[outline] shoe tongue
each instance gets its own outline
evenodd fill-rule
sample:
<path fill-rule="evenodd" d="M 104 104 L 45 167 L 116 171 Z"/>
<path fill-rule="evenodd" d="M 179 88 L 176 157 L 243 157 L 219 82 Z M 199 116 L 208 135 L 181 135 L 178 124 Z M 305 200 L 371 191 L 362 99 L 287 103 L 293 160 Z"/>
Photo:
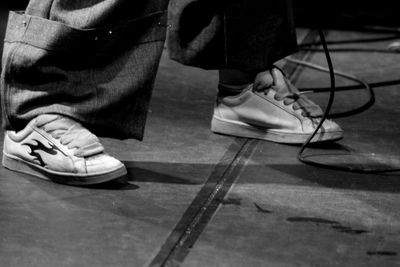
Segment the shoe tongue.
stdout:
<path fill-rule="evenodd" d="M 260 73 L 256 76 L 253 89 L 256 91 L 275 90 L 276 96 L 280 99 L 290 99 L 293 104 L 298 108 L 301 108 L 304 112 L 306 116 L 311 117 L 322 117 L 323 113 L 320 107 L 303 95 L 301 95 L 300 91 L 294 86 L 290 82 L 278 68 L 272 68 L 272 69 Z"/>
<path fill-rule="evenodd" d="M 268 89 L 274 90 L 279 96 L 288 94 L 299 93 L 296 87 L 290 85 L 289 81 L 288 81 L 280 70 L 274 67 L 273 69 L 261 72 L 257 75 L 255 79 L 254 86 L 255 91 L 264 91 Z"/>
<path fill-rule="evenodd" d="M 266 71 L 258 73 L 254 81 L 253 89 L 256 91 L 264 91 L 271 88 L 274 84 L 274 80 L 269 70 Z"/>
<path fill-rule="evenodd" d="M 93 134 L 79 123 L 69 118 L 57 115 L 49 114 L 37 116 L 36 123 L 36 127 L 42 127 L 47 132 L 51 134 L 55 137 L 62 138 L 64 144 L 70 147 L 77 148 L 73 155 L 80 157 L 86 157 L 94 155 L 100 153 L 104 151 L 104 149 L 96 135 Z"/>
<path fill-rule="evenodd" d="M 290 83 L 279 69 L 275 68 L 271 69 L 271 74 L 273 78 L 274 83 L 273 88 L 279 95 L 286 94 L 298 94 L 300 93 L 296 87 L 290 84 Z"/>

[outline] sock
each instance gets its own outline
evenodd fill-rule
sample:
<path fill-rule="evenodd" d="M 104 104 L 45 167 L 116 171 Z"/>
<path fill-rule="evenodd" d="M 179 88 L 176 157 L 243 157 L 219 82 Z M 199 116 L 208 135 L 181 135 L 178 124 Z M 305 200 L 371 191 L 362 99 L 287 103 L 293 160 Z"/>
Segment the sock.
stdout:
<path fill-rule="evenodd" d="M 218 96 L 231 96 L 236 95 L 242 92 L 249 84 L 253 83 L 255 75 L 253 73 L 245 72 L 239 70 L 231 69 L 223 69 L 219 71 L 219 75 Z"/>
<path fill-rule="evenodd" d="M 218 96 L 232 96 L 240 94 L 240 93 L 250 85 L 250 83 L 243 84 L 239 85 L 236 85 L 224 84 L 220 82 L 218 85 Z"/>

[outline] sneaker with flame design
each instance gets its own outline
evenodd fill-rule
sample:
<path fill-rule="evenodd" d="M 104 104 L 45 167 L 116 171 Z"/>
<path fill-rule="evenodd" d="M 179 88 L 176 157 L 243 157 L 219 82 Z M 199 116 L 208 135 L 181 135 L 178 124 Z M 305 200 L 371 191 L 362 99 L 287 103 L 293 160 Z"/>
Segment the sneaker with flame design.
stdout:
<path fill-rule="evenodd" d="M 70 185 L 85 185 L 96 184 L 116 179 L 126 175 L 127 172 L 125 166 L 118 160 L 105 153 L 102 145 L 97 137 L 80 124 L 73 120 L 63 116 L 51 114 L 41 115 L 34 119 L 22 130 L 18 132 L 10 131 L 6 131 L 5 135 L 3 151 L 3 166 L 11 170 L 28 174 L 53 181 L 58 183 Z"/>

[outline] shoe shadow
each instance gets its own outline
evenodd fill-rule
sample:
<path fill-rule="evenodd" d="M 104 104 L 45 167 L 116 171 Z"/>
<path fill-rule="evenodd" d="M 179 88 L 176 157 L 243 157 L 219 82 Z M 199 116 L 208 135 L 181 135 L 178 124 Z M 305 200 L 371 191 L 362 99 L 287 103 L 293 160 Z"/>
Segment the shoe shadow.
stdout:
<path fill-rule="evenodd" d="M 332 188 L 386 192 L 400 192 L 400 157 L 361 153 L 351 147 L 336 143 L 320 143 L 309 145 L 310 150 L 306 150 L 304 153 L 305 160 L 310 161 L 310 165 L 303 163 L 298 165 L 278 164 L 272 164 L 267 167 L 289 175 L 327 187 Z"/>
<path fill-rule="evenodd" d="M 81 186 L 84 188 L 102 190 L 135 190 L 140 188 L 140 187 L 136 185 L 129 182 L 127 176 L 125 176 L 114 180 L 98 184 L 93 185 Z"/>
<path fill-rule="evenodd" d="M 128 182 L 138 182 L 161 183 L 172 184 L 193 185 L 202 184 L 204 181 L 204 176 L 200 175 L 203 173 L 199 170 L 210 167 L 210 166 L 203 164 L 170 163 L 152 162 L 143 162 L 123 161 L 126 167 L 128 172 L 127 177 Z"/>
<path fill-rule="evenodd" d="M 165 193 L 165 202 L 173 198 L 170 192 L 176 192 L 176 190 L 181 190 L 183 195 L 188 194 L 193 194 L 192 190 L 187 190 L 187 186 L 201 186 L 206 180 L 210 171 L 215 167 L 211 164 L 191 164 L 156 162 L 125 162 L 128 172 L 126 176 L 116 180 L 95 185 L 87 186 L 69 186 L 58 184 L 31 176 L 6 170 L 1 170 L 0 175 L 4 174 L 4 179 L 9 183 L 16 183 L 19 192 L 23 190 L 38 199 L 31 204 L 31 197 L 17 197 L 18 194 L 12 194 L 18 201 L 27 205 L 33 205 L 37 208 L 36 205 L 45 206 L 63 205 L 72 211 L 76 211 L 85 210 L 93 212 L 102 212 L 116 215 L 122 218 L 137 218 L 138 214 L 146 214 L 150 209 L 162 213 L 171 211 L 160 205 L 160 201 L 152 197 L 153 192 Z M 153 223 L 153 216 L 137 219 L 142 221 L 148 220 Z M 166 185 L 164 190 L 163 184 L 173 184 L 172 188 Z"/>
<path fill-rule="evenodd" d="M 315 171 L 316 167 L 304 165 L 298 165 L 298 166 L 282 164 L 268 166 L 271 167 L 270 168 L 289 175 L 300 178 L 300 179 L 321 185 L 328 188 L 358 190 L 382 192 L 388 192 L 395 193 L 400 192 L 400 181 L 399 176 L 380 174 L 363 174 L 339 171 L 335 171 L 318 168 L 318 171 Z M 313 176 L 309 174 L 313 172 Z"/>
<path fill-rule="evenodd" d="M 139 188 L 139 186 L 133 183 L 137 182 L 158 183 L 172 184 L 193 185 L 200 184 L 204 181 L 198 181 L 188 178 L 182 178 L 177 176 L 176 173 L 180 175 L 187 175 L 187 177 L 191 177 L 196 170 L 203 167 L 197 165 L 189 164 L 171 163 L 173 164 L 154 162 L 142 162 L 124 161 L 127 171 L 127 175 L 116 180 L 95 185 L 83 186 L 86 188 L 104 190 L 134 190 Z"/>

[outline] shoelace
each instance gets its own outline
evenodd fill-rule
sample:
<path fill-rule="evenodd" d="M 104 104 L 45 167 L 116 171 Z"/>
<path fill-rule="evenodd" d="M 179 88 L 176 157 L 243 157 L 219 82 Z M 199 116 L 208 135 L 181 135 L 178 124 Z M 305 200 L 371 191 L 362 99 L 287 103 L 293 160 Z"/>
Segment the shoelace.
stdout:
<path fill-rule="evenodd" d="M 274 99 L 278 101 L 282 101 L 287 106 L 293 104 L 293 109 L 297 110 L 301 109 L 303 116 L 311 118 L 318 118 L 322 117 L 323 113 L 322 109 L 312 101 L 306 97 L 303 93 L 299 92 L 297 88 L 287 79 L 279 69 L 275 68 L 270 72 L 275 71 L 274 75 L 269 72 L 260 73 L 262 74 L 256 78 L 254 85 L 254 90 L 258 92 L 263 92 L 266 96 L 271 89 L 275 92 Z M 280 72 L 278 75 L 276 71 Z"/>
<path fill-rule="evenodd" d="M 66 146 L 70 149 L 75 149 L 74 155 L 78 157 L 87 157 L 95 155 L 105 151 L 99 140 L 95 135 L 85 128 L 80 124 L 76 122 L 71 119 L 61 116 L 57 115 L 42 115 L 37 118 L 35 123 L 37 127 L 42 129 L 52 136 L 54 138 L 59 140 L 61 144 Z"/>

